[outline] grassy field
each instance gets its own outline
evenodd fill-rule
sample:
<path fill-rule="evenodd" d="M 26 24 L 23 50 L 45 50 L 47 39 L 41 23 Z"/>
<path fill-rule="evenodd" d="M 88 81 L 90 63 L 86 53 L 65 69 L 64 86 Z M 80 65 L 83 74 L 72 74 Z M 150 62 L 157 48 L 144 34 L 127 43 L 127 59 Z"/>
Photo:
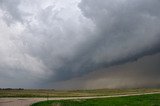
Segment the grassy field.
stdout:
<path fill-rule="evenodd" d="M 96 99 L 80 100 L 69 100 L 53 101 L 46 101 L 33 104 L 32 106 L 160 106 L 160 94 L 150 94 L 146 95 L 136 96 L 120 97 L 109 98 L 101 99 Z"/>
<path fill-rule="evenodd" d="M 0 98 L 9 97 L 79 97 L 96 96 L 104 96 L 115 95 L 132 94 L 142 93 L 155 92 L 160 92 L 160 89 L 107 89 L 91 90 L 73 90 L 69 91 L 63 90 L 65 91 L 61 90 L 62 91 L 54 90 L 35 90 L 31 89 L 29 90 L 0 90 Z"/>

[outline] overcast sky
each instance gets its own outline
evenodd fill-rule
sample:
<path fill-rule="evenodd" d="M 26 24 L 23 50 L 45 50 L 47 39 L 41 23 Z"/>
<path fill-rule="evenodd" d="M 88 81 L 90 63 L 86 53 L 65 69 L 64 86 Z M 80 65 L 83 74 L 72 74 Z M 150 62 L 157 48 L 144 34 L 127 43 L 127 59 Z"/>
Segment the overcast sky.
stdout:
<path fill-rule="evenodd" d="M 160 87 L 160 67 L 160 11 L 160 0 L 0 0 L 0 87 L 12 87 L 35 88 L 55 88 L 59 89 L 98 88 L 114 88 L 137 87 Z"/>

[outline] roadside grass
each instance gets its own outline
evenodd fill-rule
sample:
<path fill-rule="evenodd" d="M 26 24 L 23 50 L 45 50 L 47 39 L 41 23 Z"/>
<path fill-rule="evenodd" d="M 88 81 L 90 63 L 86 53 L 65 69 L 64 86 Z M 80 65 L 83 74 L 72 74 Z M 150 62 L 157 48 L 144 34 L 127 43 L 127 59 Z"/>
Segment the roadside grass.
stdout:
<path fill-rule="evenodd" d="M 25 97 L 23 98 L 28 97 L 40 97 L 44 98 L 45 97 L 50 97 L 48 98 L 53 97 L 80 97 L 97 96 L 103 96 L 118 95 L 129 94 L 146 93 L 153 92 L 151 93 L 156 92 L 160 92 L 160 89 L 147 89 L 143 88 L 145 89 L 106 89 L 90 90 L 67 90 L 69 91 L 65 90 L 38 90 L 34 89 L 18 90 L 0 90 L 0 98 L 9 97 Z"/>
<path fill-rule="evenodd" d="M 45 101 L 36 103 L 30 106 L 160 106 L 160 94 L 148 94 L 146 95 L 133 96 L 121 97 L 116 97 L 108 98 L 98 99 L 94 99 L 78 100 L 66 100 L 50 101 Z"/>

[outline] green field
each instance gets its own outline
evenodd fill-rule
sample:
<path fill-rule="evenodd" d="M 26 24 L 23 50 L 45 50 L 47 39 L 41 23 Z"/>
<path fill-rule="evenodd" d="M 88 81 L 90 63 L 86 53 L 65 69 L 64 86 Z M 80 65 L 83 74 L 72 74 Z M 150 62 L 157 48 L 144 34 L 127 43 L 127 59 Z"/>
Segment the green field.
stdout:
<path fill-rule="evenodd" d="M 53 101 L 46 101 L 33 104 L 32 106 L 160 106 L 160 94 L 150 94 L 146 95 L 136 96 L 120 97 L 117 97 L 101 99 L 95 99 L 79 100 L 69 100 Z"/>
<path fill-rule="evenodd" d="M 160 89 L 107 89 L 91 90 L 68 90 L 70 91 L 64 90 L 39 90 L 30 89 L 26 90 L 0 90 L 0 98 L 9 97 L 79 97 L 96 96 L 104 96 L 115 95 L 132 94 L 154 92 L 160 92 Z"/>

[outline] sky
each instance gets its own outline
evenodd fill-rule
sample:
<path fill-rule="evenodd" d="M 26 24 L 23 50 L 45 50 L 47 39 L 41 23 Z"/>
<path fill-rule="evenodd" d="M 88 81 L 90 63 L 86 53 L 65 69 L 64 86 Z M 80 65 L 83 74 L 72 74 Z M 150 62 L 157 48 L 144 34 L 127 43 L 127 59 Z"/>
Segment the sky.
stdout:
<path fill-rule="evenodd" d="M 44 88 L 67 89 L 88 89 L 113 88 L 160 87 L 160 39 L 160 0 L 0 0 L 0 88 Z"/>

